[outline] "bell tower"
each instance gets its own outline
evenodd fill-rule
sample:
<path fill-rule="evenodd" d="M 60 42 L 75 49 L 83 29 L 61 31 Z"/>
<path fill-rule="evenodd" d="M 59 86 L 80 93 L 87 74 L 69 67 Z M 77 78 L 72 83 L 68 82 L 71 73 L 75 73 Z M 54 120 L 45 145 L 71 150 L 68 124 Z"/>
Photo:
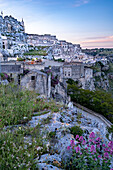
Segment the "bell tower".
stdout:
<path fill-rule="evenodd" d="M 22 19 L 21 24 L 23 27 L 24 28 L 24 32 L 25 32 L 25 28 L 23 18 Z"/>

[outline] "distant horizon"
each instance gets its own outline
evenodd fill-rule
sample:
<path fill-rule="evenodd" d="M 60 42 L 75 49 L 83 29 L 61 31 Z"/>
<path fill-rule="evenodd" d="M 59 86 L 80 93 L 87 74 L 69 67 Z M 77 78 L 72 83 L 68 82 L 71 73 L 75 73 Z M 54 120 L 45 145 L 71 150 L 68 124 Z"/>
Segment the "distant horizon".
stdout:
<path fill-rule="evenodd" d="M 74 44 L 80 44 L 83 49 L 88 48 L 113 48 L 113 21 L 112 23 L 113 15 L 113 11 L 112 9 L 113 5 L 113 1 L 111 0 L 108 1 L 104 0 L 69 0 L 71 1 L 65 0 L 9 0 L 0 0 L 0 11 L 3 11 L 4 15 L 10 15 L 20 21 L 23 18 L 25 22 L 25 32 L 31 34 L 37 34 L 41 35 L 46 34 L 56 35 L 56 37 L 60 40 L 65 40 Z"/>

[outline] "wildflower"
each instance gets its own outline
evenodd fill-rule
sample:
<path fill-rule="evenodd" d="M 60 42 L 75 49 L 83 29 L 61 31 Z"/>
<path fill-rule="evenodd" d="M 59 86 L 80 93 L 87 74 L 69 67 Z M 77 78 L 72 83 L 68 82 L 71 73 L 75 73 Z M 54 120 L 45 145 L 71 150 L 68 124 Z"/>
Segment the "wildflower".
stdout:
<path fill-rule="evenodd" d="M 76 135 L 75 139 L 78 139 L 79 137 L 79 135 Z"/>
<path fill-rule="evenodd" d="M 104 157 L 109 158 L 109 156 L 108 152 L 105 152 L 104 155 Z"/>
<path fill-rule="evenodd" d="M 68 145 L 67 150 L 70 150 L 70 146 L 69 147 Z"/>
<path fill-rule="evenodd" d="M 19 127 L 19 131 L 20 130 L 23 128 Z"/>
<path fill-rule="evenodd" d="M 79 141 L 83 141 L 83 136 L 80 136 Z"/>
<path fill-rule="evenodd" d="M 74 140 L 71 140 L 71 146 L 74 146 L 75 145 Z"/>
<path fill-rule="evenodd" d="M 94 151 L 95 153 L 96 150 L 94 145 L 91 145 L 91 147 L 90 151 L 93 152 Z"/>
<path fill-rule="evenodd" d="M 79 154 L 82 155 L 82 152 Z"/>
<path fill-rule="evenodd" d="M 82 143 L 84 146 L 86 143 L 86 141 L 84 139 Z"/>
<path fill-rule="evenodd" d="M 100 145 L 98 143 L 97 147 L 100 148 Z"/>
<path fill-rule="evenodd" d="M 101 158 L 101 155 L 98 155 L 98 158 Z"/>
<path fill-rule="evenodd" d="M 89 149 L 87 148 L 86 146 L 85 150 Z"/>
<path fill-rule="evenodd" d="M 105 147 L 105 144 L 101 145 L 104 147 Z"/>
<path fill-rule="evenodd" d="M 95 138 L 95 133 L 93 132 L 91 132 L 89 136 L 89 138 Z"/>
<path fill-rule="evenodd" d="M 113 146 L 113 141 L 111 141 L 108 143 L 108 147 L 112 148 Z"/>
<path fill-rule="evenodd" d="M 80 151 L 80 147 L 78 146 L 74 149 L 76 149 L 76 153 L 78 153 Z"/>
<path fill-rule="evenodd" d="M 96 137 L 96 141 L 101 142 L 99 141 L 101 140 L 99 136 L 97 139 Z"/>
<path fill-rule="evenodd" d="M 105 152 L 110 150 L 107 148 L 104 149 Z"/>
<path fill-rule="evenodd" d="M 93 159 L 96 161 L 96 158 Z"/>

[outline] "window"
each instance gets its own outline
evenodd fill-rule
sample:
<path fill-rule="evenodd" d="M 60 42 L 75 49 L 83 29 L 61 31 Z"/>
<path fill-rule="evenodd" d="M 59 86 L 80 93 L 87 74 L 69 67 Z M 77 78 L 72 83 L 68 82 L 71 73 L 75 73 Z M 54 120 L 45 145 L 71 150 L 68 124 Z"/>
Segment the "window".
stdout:
<path fill-rule="evenodd" d="M 31 76 L 31 80 L 35 80 L 35 76 Z"/>
<path fill-rule="evenodd" d="M 70 72 L 68 72 L 68 76 L 70 76 Z"/>
<path fill-rule="evenodd" d="M 66 77 L 67 73 L 65 70 L 65 75 Z"/>

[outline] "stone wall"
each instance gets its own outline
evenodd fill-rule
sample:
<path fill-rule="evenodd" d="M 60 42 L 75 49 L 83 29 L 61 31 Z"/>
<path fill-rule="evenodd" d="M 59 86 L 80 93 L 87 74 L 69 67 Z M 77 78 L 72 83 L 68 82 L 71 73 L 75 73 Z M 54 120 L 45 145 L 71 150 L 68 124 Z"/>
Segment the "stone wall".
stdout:
<path fill-rule="evenodd" d="M 44 73 L 40 71 L 36 70 L 33 70 L 31 71 L 23 77 L 21 79 L 21 86 L 24 88 L 26 88 L 30 90 L 35 90 L 40 94 L 42 94 L 46 96 L 46 97 L 50 97 L 51 85 L 51 77 Z"/>
<path fill-rule="evenodd" d="M 22 70 L 21 65 L 11 64 L 3 64 L 2 62 L 1 67 L 1 72 L 8 73 L 19 73 L 17 74 L 22 73 L 23 73 L 23 68 Z"/>

